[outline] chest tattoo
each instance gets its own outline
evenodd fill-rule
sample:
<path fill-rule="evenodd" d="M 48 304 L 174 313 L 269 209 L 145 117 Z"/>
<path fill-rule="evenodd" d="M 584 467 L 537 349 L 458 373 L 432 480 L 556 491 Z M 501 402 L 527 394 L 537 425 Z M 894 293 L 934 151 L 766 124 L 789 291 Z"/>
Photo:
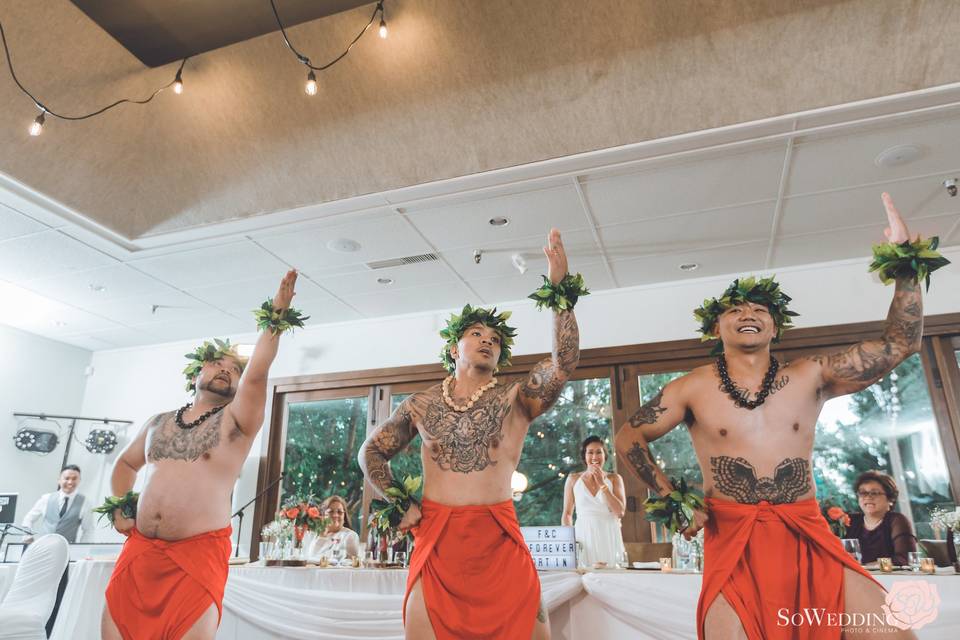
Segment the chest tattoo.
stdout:
<path fill-rule="evenodd" d="M 740 457 L 719 456 L 709 458 L 717 489 L 741 503 L 754 504 L 764 501 L 772 503 L 792 503 L 810 490 L 809 465 L 807 460 L 800 458 L 785 459 L 776 467 L 773 477 L 757 477 L 756 468 L 745 459 Z"/>
<path fill-rule="evenodd" d="M 202 424 L 192 429 L 183 429 L 177 426 L 173 419 L 173 414 L 166 415 L 166 419 L 162 421 L 153 434 L 148 452 L 148 459 L 155 461 L 167 459 L 172 460 L 195 461 L 220 443 L 223 412 L 220 412 Z"/>
<path fill-rule="evenodd" d="M 429 453 L 431 458 L 441 469 L 462 473 L 479 471 L 497 463 L 491 457 L 491 450 L 498 447 L 502 438 L 503 423 L 512 408 L 506 393 L 509 389 L 503 389 L 496 393 L 489 393 L 470 409 L 464 412 L 454 411 L 438 397 L 431 400 L 425 408 L 421 426 L 430 438 Z"/>

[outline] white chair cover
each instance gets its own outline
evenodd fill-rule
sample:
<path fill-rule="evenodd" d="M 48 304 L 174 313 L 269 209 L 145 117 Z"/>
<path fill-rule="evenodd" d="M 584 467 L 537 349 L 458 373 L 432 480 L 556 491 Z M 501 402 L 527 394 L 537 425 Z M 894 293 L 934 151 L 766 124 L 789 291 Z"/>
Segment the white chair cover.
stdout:
<path fill-rule="evenodd" d="M 65 538 L 56 534 L 49 534 L 41 537 L 29 547 L 20 562 L 11 587 L 0 605 L 0 640 L 46 640 L 45 625 L 53 609 L 60 580 L 69 560 L 68 544 Z"/>

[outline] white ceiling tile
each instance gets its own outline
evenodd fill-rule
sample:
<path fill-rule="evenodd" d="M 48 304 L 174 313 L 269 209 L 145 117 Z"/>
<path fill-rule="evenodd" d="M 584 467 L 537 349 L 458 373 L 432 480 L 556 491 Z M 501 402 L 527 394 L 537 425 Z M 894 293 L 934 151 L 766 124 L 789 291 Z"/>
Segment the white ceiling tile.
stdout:
<path fill-rule="evenodd" d="M 183 290 L 266 276 L 275 277 L 278 283 L 289 267 L 268 252 L 253 243 L 246 241 L 224 243 L 220 245 L 185 251 L 131 261 L 131 265 L 140 270 Z"/>
<path fill-rule="evenodd" d="M 541 286 L 543 281 L 540 274 L 528 271 L 524 276 L 516 272 L 507 276 L 474 280 L 468 283 L 489 305 L 494 304 L 501 305 L 505 302 L 518 301 L 526 299 L 528 295 Z M 599 291 L 613 288 L 613 282 L 602 263 L 583 265 L 571 265 L 571 272 L 579 272 L 583 275 L 586 286 L 590 291 Z"/>
<path fill-rule="evenodd" d="M 409 289 L 389 291 L 347 297 L 345 300 L 364 314 L 370 316 L 383 316 L 459 307 L 468 302 L 476 303 L 478 300 L 470 300 L 470 293 L 462 285 L 434 285 Z"/>
<path fill-rule="evenodd" d="M 0 241 L 35 233 L 49 229 L 49 227 L 1 203 L 0 204 Z"/>
<path fill-rule="evenodd" d="M 599 232 L 608 256 L 613 261 L 650 254 L 681 251 L 696 247 L 764 240 L 769 239 L 775 204 L 770 202 L 683 215 L 600 228 Z"/>
<path fill-rule="evenodd" d="M 317 278 L 319 282 L 335 295 L 342 297 L 367 293 L 377 293 L 388 287 L 392 290 L 441 284 L 455 284 L 459 281 L 442 262 L 417 263 L 396 267 L 380 269 L 367 269 L 363 271 L 343 275 Z M 394 283 L 384 286 L 376 281 L 382 278 L 392 279 Z"/>
<path fill-rule="evenodd" d="M 145 332 L 130 328 L 119 326 L 105 331 L 95 331 L 59 338 L 63 341 L 93 350 L 112 349 L 144 345 L 156 342 L 153 336 Z"/>
<path fill-rule="evenodd" d="M 677 281 L 726 274 L 745 275 L 763 270 L 767 247 L 767 242 L 753 242 L 740 245 L 671 253 L 659 256 L 650 256 L 629 260 L 614 261 L 611 265 L 618 282 L 623 287 L 655 283 Z M 694 271 L 681 271 L 678 266 L 685 263 L 695 263 L 700 266 Z"/>
<path fill-rule="evenodd" d="M 604 225 L 648 219 L 672 214 L 773 199 L 777 196 L 786 146 L 779 144 L 772 147 L 763 147 L 735 155 L 720 156 L 653 167 L 640 172 L 602 177 L 588 176 L 583 183 L 583 189 L 598 225 Z"/>
<path fill-rule="evenodd" d="M 187 320 L 205 317 L 217 311 L 206 303 L 178 291 L 172 290 L 146 295 L 100 302 L 85 308 L 112 319 L 124 325 L 132 325 L 165 321 Z"/>
<path fill-rule="evenodd" d="M 886 223 L 843 230 L 835 230 L 823 233 L 808 234 L 779 238 L 776 243 L 773 255 L 772 266 L 778 267 L 871 256 L 871 246 L 886 241 L 883 232 Z M 925 237 L 937 235 L 943 238 L 958 220 L 956 215 L 917 218 L 908 221 L 909 230 L 912 236 L 919 234 Z M 867 260 L 863 266 L 866 270 Z"/>
<path fill-rule="evenodd" d="M 388 217 L 315 229 L 309 229 L 259 238 L 257 242 L 299 270 L 313 277 L 327 269 L 379 260 L 426 253 L 430 251 L 429 246 L 398 214 Z M 352 239 L 361 245 L 359 250 L 349 253 L 340 253 L 327 248 L 328 242 L 336 239 Z"/>
<path fill-rule="evenodd" d="M 898 209 L 905 220 L 934 215 L 953 214 L 960 218 L 960 198 L 950 198 L 937 180 L 920 179 L 895 183 L 795 197 L 785 199 L 779 231 L 783 236 L 822 231 L 830 229 L 876 224 L 886 220 L 885 210 L 881 200 L 881 193 L 885 190 L 890 193 Z"/>
<path fill-rule="evenodd" d="M 564 231 L 570 231 L 588 226 L 588 222 L 573 185 L 552 188 L 500 196 L 452 205 L 436 205 L 422 208 L 411 207 L 406 210 L 409 218 L 434 246 L 441 250 L 467 245 L 481 245 L 503 241 L 512 238 L 542 234 L 544 239 L 552 226 Z M 504 217 L 509 220 L 509 224 L 499 227 L 491 226 L 488 221 L 495 217 Z"/>
<path fill-rule="evenodd" d="M 174 291 L 172 288 L 123 264 L 118 264 L 84 271 L 76 271 L 48 278 L 31 280 L 23 284 L 24 287 L 51 298 L 90 310 L 95 310 L 96 305 L 104 301 L 140 295 Z M 94 291 L 93 286 L 103 287 L 103 291 Z"/>
<path fill-rule="evenodd" d="M 512 262 L 512 255 L 519 254 L 526 260 L 529 272 L 546 273 L 546 260 L 543 253 L 543 248 L 546 244 L 546 235 L 536 235 L 477 246 L 470 245 L 445 251 L 441 254 L 466 281 L 499 276 L 507 276 L 518 273 Z M 562 239 L 572 270 L 581 265 L 602 261 L 602 255 L 590 231 L 575 231 L 562 234 Z M 483 252 L 480 264 L 475 263 L 473 255 L 476 248 L 481 248 Z"/>
<path fill-rule="evenodd" d="M 960 118 L 954 117 L 910 125 L 891 126 L 881 129 L 873 128 L 799 142 L 794 148 L 787 194 L 793 195 L 829 189 L 881 182 L 913 176 L 960 170 Z M 894 145 L 913 144 L 921 147 L 923 155 L 913 162 L 892 168 L 878 167 L 874 161 L 878 154 Z M 951 173 L 938 178 L 959 177 Z"/>
<path fill-rule="evenodd" d="M 150 334 L 154 338 L 154 342 L 166 342 L 182 340 L 195 339 L 199 341 L 239 333 L 252 333 L 256 331 L 256 327 L 252 321 L 243 321 L 223 313 L 216 313 L 189 320 L 177 320 L 148 323 L 133 326 L 130 328 Z"/>
<path fill-rule="evenodd" d="M 0 246 L 0 279 L 18 283 L 32 279 L 48 277 L 73 271 L 85 270 L 115 264 L 116 260 L 73 239 L 55 230 L 51 230 L 5 241 Z"/>
<path fill-rule="evenodd" d="M 257 308 L 267 299 L 275 296 L 283 274 L 278 274 L 275 278 L 273 275 L 253 279 L 230 282 L 212 286 L 186 289 L 187 293 L 219 309 L 231 312 L 242 309 L 245 314 Z M 308 279 L 302 276 L 297 279 L 294 306 L 300 307 L 303 301 L 330 298 L 329 294 Z"/>

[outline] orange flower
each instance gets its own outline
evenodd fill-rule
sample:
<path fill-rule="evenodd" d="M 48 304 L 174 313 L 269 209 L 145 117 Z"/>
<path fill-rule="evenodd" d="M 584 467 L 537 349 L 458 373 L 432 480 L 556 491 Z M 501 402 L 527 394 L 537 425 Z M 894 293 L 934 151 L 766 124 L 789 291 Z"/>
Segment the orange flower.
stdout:
<path fill-rule="evenodd" d="M 833 506 L 828 509 L 827 514 L 829 518 L 836 521 L 840 520 L 846 515 L 842 508 L 837 506 Z"/>
<path fill-rule="evenodd" d="M 299 509 L 296 507 L 291 507 L 284 512 L 287 518 L 292 520 L 296 518 L 299 514 Z"/>
<path fill-rule="evenodd" d="M 849 527 L 851 523 L 851 520 L 848 514 L 844 514 L 843 519 L 843 523 L 844 525 Z"/>
<path fill-rule="evenodd" d="M 307 515 L 311 518 L 320 518 L 320 512 L 318 508 L 314 506 L 312 506 L 307 509 Z"/>

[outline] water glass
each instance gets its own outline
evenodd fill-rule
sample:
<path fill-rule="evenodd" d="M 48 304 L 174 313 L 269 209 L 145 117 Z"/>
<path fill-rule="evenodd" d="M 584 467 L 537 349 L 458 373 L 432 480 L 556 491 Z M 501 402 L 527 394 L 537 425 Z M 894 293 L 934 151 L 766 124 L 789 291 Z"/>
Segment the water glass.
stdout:
<path fill-rule="evenodd" d="M 668 557 L 662 557 L 664 558 L 659 558 L 660 568 L 662 572 L 672 572 L 672 558 Z"/>
<path fill-rule="evenodd" d="M 621 569 L 625 569 L 629 567 L 629 559 L 628 555 L 626 551 L 622 551 L 617 554 L 617 560 L 616 564 L 617 568 Z"/>
<path fill-rule="evenodd" d="M 858 539 L 842 539 L 844 550 L 857 560 L 858 564 L 862 559 L 860 543 Z"/>
<path fill-rule="evenodd" d="M 376 551 L 367 551 L 365 555 L 364 566 L 370 568 L 376 565 Z"/>
<path fill-rule="evenodd" d="M 394 563 L 398 564 L 405 567 L 406 566 L 406 552 L 398 551 L 394 553 Z"/>
<path fill-rule="evenodd" d="M 908 552 L 908 563 L 911 568 L 911 572 L 919 572 L 920 568 L 921 560 L 921 556 L 920 552 Z"/>

